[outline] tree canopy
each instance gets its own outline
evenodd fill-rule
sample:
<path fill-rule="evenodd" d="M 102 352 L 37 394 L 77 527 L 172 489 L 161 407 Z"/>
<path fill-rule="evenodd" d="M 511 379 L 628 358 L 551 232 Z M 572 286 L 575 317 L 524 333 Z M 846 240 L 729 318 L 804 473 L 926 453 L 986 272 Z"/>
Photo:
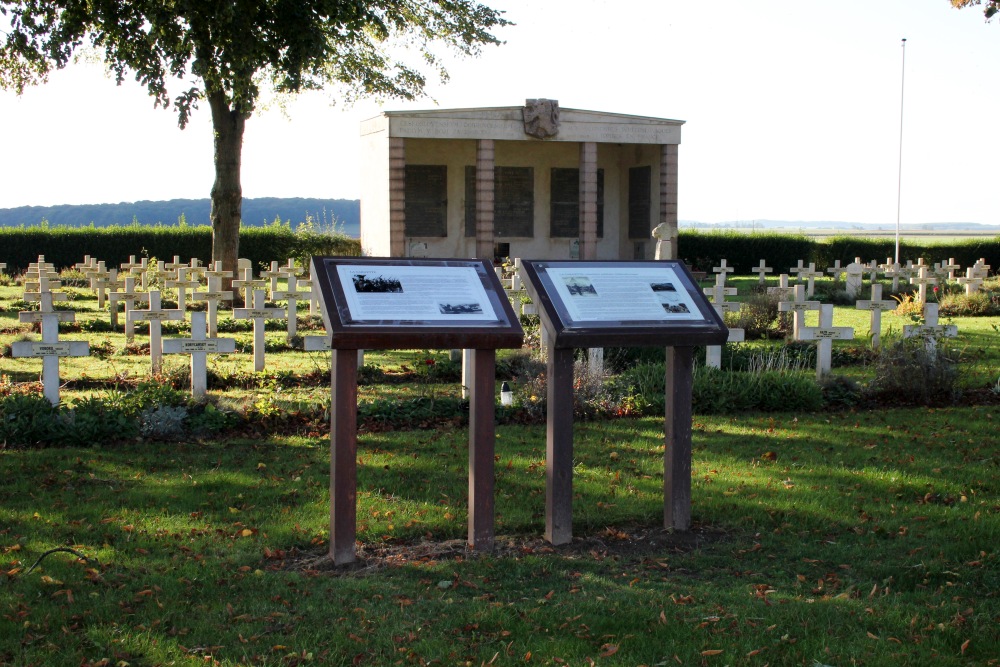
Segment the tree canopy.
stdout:
<path fill-rule="evenodd" d="M 1000 0 L 951 0 L 951 4 L 956 8 L 963 8 L 975 5 L 984 5 L 984 14 L 987 20 L 991 19 L 1000 9 Z"/>
<path fill-rule="evenodd" d="M 412 99 L 422 95 L 427 81 L 422 70 L 431 69 L 446 79 L 446 73 L 431 48 L 439 44 L 467 55 L 478 55 L 481 46 L 500 43 L 490 30 L 509 24 L 500 12 L 472 0 L 0 0 L 0 12 L 10 22 L 0 44 L 0 86 L 22 93 L 28 85 L 44 82 L 51 70 L 64 67 L 85 47 L 97 52 L 120 84 L 131 76 L 148 90 L 156 105 L 175 108 L 182 128 L 199 102 L 206 101 L 211 108 L 215 138 L 216 181 L 212 188 L 212 224 L 219 237 L 213 240 L 213 258 L 235 268 L 241 196 L 239 172 L 244 124 L 259 104 L 262 91 L 268 87 L 282 94 L 337 85 L 346 99 L 360 95 Z M 419 64 L 409 64 L 405 54 L 417 56 Z"/>

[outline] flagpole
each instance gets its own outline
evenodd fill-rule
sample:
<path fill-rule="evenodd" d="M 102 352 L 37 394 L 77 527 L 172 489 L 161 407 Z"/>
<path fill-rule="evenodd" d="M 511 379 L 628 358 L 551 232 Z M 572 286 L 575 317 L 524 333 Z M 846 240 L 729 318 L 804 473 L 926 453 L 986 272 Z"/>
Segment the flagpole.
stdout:
<path fill-rule="evenodd" d="M 901 199 L 902 158 L 903 152 L 903 117 L 904 103 L 905 81 L 905 56 L 906 38 L 902 38 L 902 58 L 900 112 L 900 128 L 899 149 L 897 199 L 897 213 L 895 243 L 895 262 L 898 266 L 900 262 L 900 221 Z"/>

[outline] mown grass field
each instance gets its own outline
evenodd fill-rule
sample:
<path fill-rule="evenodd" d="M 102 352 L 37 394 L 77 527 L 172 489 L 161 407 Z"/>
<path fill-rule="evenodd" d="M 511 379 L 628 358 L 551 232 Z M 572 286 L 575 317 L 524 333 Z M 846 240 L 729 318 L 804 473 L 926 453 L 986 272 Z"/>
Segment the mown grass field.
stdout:
<path fill-rule="evenodd" d="M 328 535 L 328 442 L 324 439 L 283 438 L 0 452 L 3 571 L 0 662 L 15 665 L 562 664 L 989 665 L 1000 659 L 1000 562 L 1000 460 L 995 443 L 997 408 L 951 408 L 832 414 L 696 418 L 693 475 L 694 528 L 689 535 L 670 535 L 662 526 L 662 422 L 650 419 L 578 424 L 576 432 L 575 541 L 553 549 L 539 539 L 544 523 L 544 428 L 503 426 L 497 433 L 497 555 L 472 554 L 464 547 L 466 436 L 464 429 L 364 435 L 359 448 L 359 568 L 336 571 L 322 560 Z M 67 545 L 94 561 L 54 552 L 28 573 L 40 553 Z"/>

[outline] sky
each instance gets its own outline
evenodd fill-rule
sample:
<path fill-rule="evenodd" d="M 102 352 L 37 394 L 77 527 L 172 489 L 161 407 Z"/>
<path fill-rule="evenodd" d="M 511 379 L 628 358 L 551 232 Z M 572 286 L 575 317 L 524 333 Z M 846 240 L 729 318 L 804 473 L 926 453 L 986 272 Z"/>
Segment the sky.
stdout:
<path fill-rule="evenodd" d="M 890 225 L 936 222 L 999 224 L 1000 135 L 992 128 L 1000 99 L 994 76 L 1000 61 L 1000 22 L 986 23 L 979 7 L 956 11 L 947 0 L 763 0 L 727 3 L 678 0 L 484 0 L 516 24 L 496 31 L 505 44 L 486 48 L 478 59 L 447 57 L 450 82 L 428 85 L 428 98 L 413 102 L 363 100 L 345 109 L 336 89 L 297 96 L 283 111 L 275 107 L 259 111 L 245 126 L 242 179 L 244 197 L 359 198 L 360 122 L 384 110 L 519 106 L 528 98 L 554 98 L 564 107 L 684 120 L 679 168 L 679 219 L 706 222 L 769 220 L 857 222 Z M 0 90 L 3 157 L 0 161 L 0 208 L 208 197 L 213 180 L 211 119 L 204 104 L 184 131 L 178 129 L 175 111 L 155 108 L 142 86 L 130 80 L 118 87 L 99 64 L 78 63 L 54 74 L 46 84 L 29 89 L 21 97 Z"/>

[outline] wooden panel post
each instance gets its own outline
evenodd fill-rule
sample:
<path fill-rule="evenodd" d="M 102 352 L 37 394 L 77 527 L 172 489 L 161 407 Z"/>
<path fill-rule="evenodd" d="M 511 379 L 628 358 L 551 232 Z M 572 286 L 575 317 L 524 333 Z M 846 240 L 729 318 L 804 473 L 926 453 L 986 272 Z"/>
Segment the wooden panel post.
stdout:
<path fill-rule="evenodd" d="M 336 565 L 349 563 L 355 560 L 356 519 L 357 507 L 356 491 L 357 485 L 357 350 L 332 350 L 331 388 L 331 479 L 330 555 Z"/>
<path fill-rule="evenodd" d="M 684 532 L 690 528 L 691 520 L 692 397 L 693 375 L 693 347 L 671 347 L 666 350 L 666 366 L 665 391 L 666 400 L 664 468 L 664 527 Z"/>
<path fill-rule="evenodd" d="M 572 538 L 573 410 L 573 348 L 549 348 L 547 367 L 548 384 L 547 393 L 546 503 L 546 519 L 545 538 L 554 545 L 569 543 Z"/>
<path fill-rule="evenodd" d="M 470 387 L 469 468 L 468 544 L 477 551 L 492 551 L 494 544 L 494 495 L 495 407 L 495 349 L 472 350 Z"/>

